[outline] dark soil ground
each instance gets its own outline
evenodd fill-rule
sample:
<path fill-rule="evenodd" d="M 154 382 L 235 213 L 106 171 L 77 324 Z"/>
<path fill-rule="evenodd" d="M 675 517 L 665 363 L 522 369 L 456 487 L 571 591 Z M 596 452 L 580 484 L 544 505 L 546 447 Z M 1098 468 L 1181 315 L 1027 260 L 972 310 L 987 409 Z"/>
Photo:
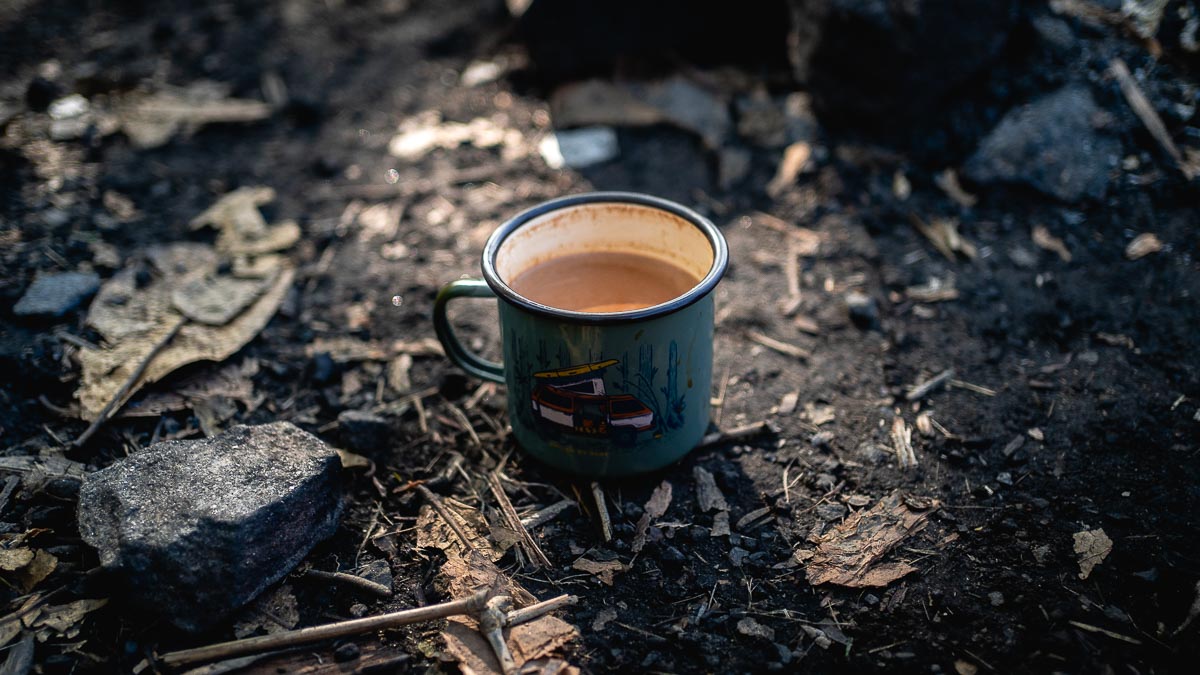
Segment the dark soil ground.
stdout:
<path fill-rule="evenodd" d="M 268 72 L 286 83 L 289 102 L 263 123 L 211 126 L 152 150 L 135 150 L 120 133 L 54 143 L 29 112 L 7 121 L 0 152 L 0 437 L 8 456 L 52 452 L 87 426 L 43 404 L 69 408 L 78 379 L 60 332 L 93 339 L 79 310 L 51 324 L 17 317 L 10 310 L 37 273 L 95 267 L 93 242 L 108 242 L 129 262 L 150 243 L 204 238 L 186 223 L 221 195 L 238 186 L 269 185 L 278 193 L 268 219 L 297 218 L 305 234 L 291 254 L 299 268 L 296 286 L 274 321 L 232 361 L 259 363 L 253 383 L 262 403 L 241 408 L 231 423 L 291 420 L 336 445 L 349 445 L 336 416 L 400 398 L 379 384 L 384 364 L 357 360 L 325 368 L 306 349 L 320 339 L 409 340 L 433 336 L 430 309 L 439 285 L 476 272 L 483 239 L 502 219 L 550 197 L 598 189 L 635 189 L 692 205 L 719 223 L 731 246 L 731 271 L 717 292 L 716 381 L 725 398 L 713 416 L 720 429 L 770 419 L 779 433 L 702 449 L 656 475 L 604 483 L 615 521 L 616 541 L 604 545 L 590 499 L 536 531 L 554 568 L 535 572 L 503 562 L 534 595 L 578 594 L 580 603 L 562 615 L 582 632 L 565 657 L 585 671 L 738 672 L 784 669 L 811 672 L 1184 672 L 1196 667 L 1199 621 L 1179 633 L 1200 581 L 1200 336 L 1197 194 L 1134 121 L 1120 140 L 1139 168 L 1124 168 L 1102 201 L 1065 205 L 1023 189 L 973 187 L 980 203 L 963 209 L 932 184 L 935 172 L 960 164 L 986 126 L 937 147 L 884 148 L 849 131 L 828 131 L 818 166 L 772 200 L 763 192 L 779 153 L 755 149 L 749 175 L 730 190 L 717 186 L 717 158 L 693 135 L 669 126 L 620 130 L 620 158 L 581 172 L 548 169 L 536 152 L 513 160 L 468 144 L 405 163 L 388 155 L 387 143 L 402 120 L 433 109 L 452 121 L 495 116 L 534 140 L 549 126 L 545 88 L 518 64 L 501 80 L 464 88 L 458 76 L 474 58 L 516 57 L 502 6 L 486 2 L 44 2 L 0 7 L 0 103 L 19 112 L 36 76 L 88 96 L 125 91 L 146 81 L 182 85 L 204 78 L 229 83 L 237 97 L 260 99 Z M 437 555 L 415 550 L 411 522 L 421 501 L 394 488 L 441 473 L 453 450 L 465 455 L 468 474 L 483 473 L 514 448 L 491 433 L 477 449 L 447 407 L 464 404 L 479 388 L 441 357 L 416 357 L 412 389 L 439 388 L 426 402 L 429 434 L 411 406 L 390 412 L 394 433 L 387 447 L 370 448 L 375 475 L 350 474 L 342 529 L 307 558 L 318 570 L 350 569 L 385 556 L 393 563 L 396 597 L 387 602 L 295 578 L 302 626 L 350 617 L 359 602 L 375 613 L 436 601 Z M 880 590 L 810 585 L 792 554 L 845 515 L 835 505 L 871 503 L 895 491 L 941 502 L 926 529 L 892 553 L 920 570 Z M 229 628 L 191 637 L 122 604 L 119 597 L 84 620 L 80 636 L 36 645 L 39 672 L 125 672 L 150 653 L 228 639 Z M 1094 65 L 1088 54 L 1120 54 L 1135 67 L 1152 67 L 1141 46 L 1112 33 L 1070 24 L 1079 45 L 1067 66 L 1024 34 L 996 72 L 1014 82 L 1008 90 L 974 82 L 983 120 Z M 61 559 L 42 590 L 66 586 L 59 599 L 106 596 L 104 581 L 82 577 L 98 562 L 76 531 L 73 494 L 17 490 L 0 515 L 9 534 L 43 528 L 33 541 Z M 194 415 L 185 409 L 159 419 L 117 419 L 69 457 L 99 468 L 163 435 L 200 436 Z M 515 451 L 506 462 L 518 510 L 589 494 L 588 482 L 553 473 Z M 440 659 L 436 625 L 359 638 L 365 652 L 387 650 L 404 670 L 455 669 Z M 769 226 L 773 218 L 820 233 L 820 254 L 802 260 L 800 316 L 812 320 L 807 332 L 784 313 L 786 235 Z M 764 505 L 774 519 L 728 538 L 708 536 L 713 519 L 696 505 L 694 467 L 710 470 L 730 504 L 732 522 Z M 978 257 L 949 262 L 908 223 L 910 214 L 958 217 Z M 650 490 L 665 479 L 675 488 L 660 539 L 635 558 L 627 547 Z M 949 433 L 914 434 L 918 468 L 899 470 L 888 434 L 896 414 L 913 424 L 926 411 Z M 1112 553 L 1082 581 L 1072 535 L 1097 528 L 1113 539 Z M 381 235 L 342 215 L 353 200 L 394 205 L 398 228 Z M 607 551 L 633 566 L 609 586 L 570 567 L 575 558 Z M 459 312 L 458 324 L 485 350 L 496 350 L 492 312 Z M 505 414 L 503 388 L 485 393 L 468 415 L 482 431 Z M 914 304 L 904 291 L 935 279 L 955 285 L 957 300 Z M 1154 70 L 1152 99 L 1188 82 L 1187 66 L 1166 61 Z M 1095 77 L 1098 101 L 1115 116 L 1133 120 L 1114 83 Z M 905 389 L 951 367 L 956 382 L 908 403 Z M 808 360 L 782 355 L 746 338 L 752 330 L 812 351 Z M 1066 242 L 1070 262 L 1032 243 L 1030 229 L 1040 223 Z M 854 322 L 843 298 L 855 290 L 874 299 L 877 321 Z M 1132 262 L 1124 248 L 1140 232 L 1155 232 L 1166 248 Z M 458 476 L 438 489 L 469 503 L 488 492 Z M 291 657 L 289 668 L 332 662 L 333 646 L 321 645 Z M 385 526 L 401 533 L 392 556 L 363 540 Z M 124 194 L 138 213 L 116 223 L 103 196 Z M 891 189 L 896 170 L 907 172 L 914 194 L 902 203 Z M 772 641 L 738 632 L 746 616 L 774 630 Z M 7 613 L 25 601 L 15 586 L 2 591 Z M 804 626 L 819 626 L 834 642 L 822 648 Z M 202 364 L 159 385 L 215 370 Z M 617 620 L 592 627 L 603 609 L 617 609 Z M 795 392 L 796 412 L 779 414 L 781 400 Z M 1049 11 L 1029 2 L 1022 24 Z"/>

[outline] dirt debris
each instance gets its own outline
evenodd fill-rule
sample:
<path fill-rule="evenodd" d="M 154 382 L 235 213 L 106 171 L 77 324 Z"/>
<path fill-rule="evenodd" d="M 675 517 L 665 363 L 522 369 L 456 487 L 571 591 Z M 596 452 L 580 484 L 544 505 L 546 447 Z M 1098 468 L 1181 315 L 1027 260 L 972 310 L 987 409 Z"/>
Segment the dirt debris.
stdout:
<path fill-rule="evenodd" d="M 1079 579 L 1087 579 L 1097 565 L 1101 564 L 1113 549 L 1113 543 L 1102 529 L 1079 531 L 1073 535 L 1075 552 L 1078 556 L 1079 572 Z"/>

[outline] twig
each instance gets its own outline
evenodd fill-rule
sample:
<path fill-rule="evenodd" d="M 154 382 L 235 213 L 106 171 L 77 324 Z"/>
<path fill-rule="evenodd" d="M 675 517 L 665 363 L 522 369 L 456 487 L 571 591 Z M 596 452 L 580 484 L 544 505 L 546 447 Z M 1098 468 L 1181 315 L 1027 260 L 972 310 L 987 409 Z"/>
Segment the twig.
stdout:
<path fill-rule="evenodd" d="M 1133 78 L 1125 62 L 1119 58 L 1114 58 L 1110 63 L 1110 71 L 1116 78 L 1123 94 L 1130 106 L 1150 133 L 1173 160 L 1186 178 L 1190 180 L 1196 176 L 1196 169 L 1187 162 L 1169 134 L 1161 118 Z"/>
<path fill-rule="evenodd" d="M 507 619 L 508 625 L 514 625 L 530 621 L 543 615 L 569 605 L 575 605 L 578 601 L 578 596 L 564 594 L 548 600 L 536 603 L 509 613 Z"/>
<path fill-rule="evenodd" d="M 365 578 L 341 572 L 329 572 L 320 570 L 310 569 L 305 572 L 305 576 L 339 582 L 354 586 L 360 589 L 385 598 L 391 598 L 394 592 L 388 587 Z"/>
<path fill-rule="evenodd" d="M 748 439 L 767 432 L 775 432 L 774 428 L 769 421 L 762 421 L 745 425 L 728 430 L 711 433 L 703 437 L 696 449 L 705 448 L 717 444 Z"/>
<path fill-rule="evenodd" d="M 903 418 L 898 415 L 892 419 L 891 438 L 900 468 L 905 469 L 915 468 L 918 464 L 911 442 L 912 431 Z"/>
<path fill-rule="evenodd" d="M 173 339 L 187 322 L 186 318 L 181 317 L 164 337 L 152 347 L 151 351 L 145 356 L 141 362 L 91 424 L 71 445 L 75 447 L 80 447 L 114 414 L 137 381 L 141 378 L 152 361 Z"/>
<path fill-rule="evenodd" d="M 610 516 L 607 507 L 604 493 L 598 482 L 593 481 L 591 484 L 591 490 L 598 510 L 602 533 L 605 542 L 611 542 L 612 538 L 612 533 Z"/>
<path fill-rule="evenodd" d="M 450 514 L 439 497 L 423 485 L 418 484 L 416 488 L 419 493 L 430 505 L 447 524 L 459 539 L 466 551 L 474 550 L 474 547 L 467 536 L 458 523 Z"/>
<path fill-rule="evenodd" d="M 474 429 L 472 424 L 464 412 L 451 402 L 445 401 L 447 407 L 450 411 L 462 425 L 469 436 L 474 447 L 482 447 L 482 443 L 477 433 Z"/>
<path fill-rule="evenodd" d="M 751 330 L 746 332 L 747 338 L 772 350 L 785 355 L 803 359 L 807 359 L 811 357 L 811 352 L 789 343 L 783 342 L 756 331 Z"/>
<path fill-rule="evenodd" d="M 169 668 L 178 668 L 186 665 L 279 649 L 404 625 L 460 615 L 477 615 L 485 607 L 490 590 L 484 589 L 464 599 L 434 605 L 352 620 L 215 644 L 203 647 L 171 652 L 161 656 L 160 661 Z"/>
<path fill-rule="evenodd" d="M 915 401 L 919 400 L 935 389 L 942 385 L 954 376 L 955 371 L 952 369 L 947 369 L 935 376 L 925 381 L 913 386 L 906 394 L 906 400 L 911 401 Z"/>
<path fill-rule="evenodd" d="M 506 624 L 507 617 L 513 606 L 512 597 L 504 595 L 491 597 L 478 617 L 479 629 L 490 645 L 505 675 L 510 675 L 516 671 L 517 665 L 507 645 L 503 630 Z"/>
<path fill-rule="evenodd" d="M 1130 643 L 1136 645 L 1140 645 L 1144 643 L 1137 639 L 1096 626 L 1073 620 L 1067 621 L 1071 625 L 1086 631 L 1102 634 L 1112 638 Z"/>
<path fill-rule="evenodd" d="M 979 385 L 955 379 L 949 379 L 947 383 L 949 386 L 963 389 L 991 397 L 996 396 L 997 391 Z"/>
<path fill-rule="evenodd" d="M 526 528 L 533 529 L 552 520 L 576 503 L 569 499 L 564 499 L 560 501 L 543 508 L 528 516 L 520 520 L 521 524 Z"/>
<path fill-rule="evenodd" d="M 502 513 L 510 529 L 514 529 L 521 537 L 521 542 L 530 558 L 539 566 L 548 567 L 553 566 L 543 551 L 526 527 L 522 524 L 516 511 L 504 490 L 498 475 L 494 471 L 488 475 L 489 486 L 500 507 Z"/>

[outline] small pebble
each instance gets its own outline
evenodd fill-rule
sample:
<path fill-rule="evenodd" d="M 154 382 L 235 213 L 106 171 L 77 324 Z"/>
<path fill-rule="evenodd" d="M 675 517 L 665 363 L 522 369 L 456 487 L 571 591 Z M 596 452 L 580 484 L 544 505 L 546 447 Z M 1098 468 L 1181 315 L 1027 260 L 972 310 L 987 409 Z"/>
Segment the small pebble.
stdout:
<path fill-rule="evenodd" d="M 344 663 L 358 659 L 360 655 L 360 647 L 355 643 L 345 643 L 336 648 L 334 655 L 335 661 Z"/>
<path fill-rule="evenodd" d="M 860 292 L 853 291 L 845 294 L 844 299 L 846 303 L 851 321 L 860 328 L 865 330 L 875 327 L 879 320 L 879 311 L 876 301 L 870 296 Z"/>
<path fill-rule="evenodd" d="M 993 606 L 998 607 L 1004 605 L 1005 599 L 1002 593 L 998 591 L 993 592 L 989 593 L 988 597 L 990 602 Z"/>

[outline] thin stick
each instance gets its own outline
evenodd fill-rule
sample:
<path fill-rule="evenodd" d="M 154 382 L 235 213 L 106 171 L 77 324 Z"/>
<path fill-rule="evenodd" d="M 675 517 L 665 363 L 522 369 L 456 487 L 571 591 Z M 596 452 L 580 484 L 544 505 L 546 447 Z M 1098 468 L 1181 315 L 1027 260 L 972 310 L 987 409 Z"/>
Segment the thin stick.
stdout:
<path fill-rule="evenodd" d="M 611 521 L 607 507 L 604 493 L 598 482 L 593 481 L 591 484 L 591 489 L 593 497 L 598 509 L 602 532 L 603 537 L 605 542 L 611 542 L 612 536 Z"/>
<path fill-rule="evenodd" d="M 196 663 L 239 656 L 284 648 L 420 622 L 460 615 L 477 615 L 484 606 L 491 591 L 484 589 L 464 599 L 376 616 L 352 620 L 215 644 L 203 647 L 172 652 L 163 655 L 160 660 L 166 667 L 175 668 Z"/>
<path fill-rule="evenodd" d="M 807 359 L 811 357 L 811 352 L 794 345 L 772 338 L 757 331 L 746 331 L 747 338 L 772 350 L 785 355 L 803 359 Z"/>
<path fill-rule="evenodd" d="M 460 540 L 466 551 L 474 550 L 474 548 L 469 539 L 456 520 L 452 517 L 439 497 L 423 485 L 417 484 L 416 489 L 421 495 L 447 524 Z"/>
<path fill-rule="evenodd" d="M 569 499 L 564 499 L 539 510 L 520 520 L 524 528 L 533 529 L 553 519 L 576 503 Z"/>
<path fill-rule="evenodd" d="M 530 621 L 552 611 L 555 611 L 565 606 L 574 605 L 578 602 L 578 596 L 564 594 L 508 613 L 507 624 L 514 625 Z"/>
<path fill-rule="evenodd" d="M 389 598 L 393 595 L 392 589 L 368 579 L 354 575 L 340 572 L 328 572 L 320 570 L 311 569 L 305 572 L 305 576 L 339 582 L 354 586 L 360 589 L 382 597 Z"/>
<path fill-rule="evenodd" d="M 910 388 L 906 395 L 906 400 L 911 401 L 915 401 L 919 400 L 935 389 L 939 387 L 954 376 L 955 372 L 954 369 L 947 369 L 935 376 Z"/>
<path fill-rule="evenodd" d="M 1110 71 L 1116 78 L 1123 94 L 1130 106 L 1153 137 L 1170 156 L 1187 179 L 1191 180 L 1196 174 L 1196 170 L 1186 161 L 1167 130 L 1161 118 L 1133 78 L 1124 61 L 1115 57 L 1110 63 Z"/>
<path fill-rule="evenodd" d="M 744 440 L 766 432 L 771 432 L 775 430 L 767 420 L 745 425 L 725 431 L 712 433 L 705 436 L 697 447 L 697 449 L 732 441 Z"/>
<path fill-rule="evenodd" d="M 482 447 L 481 441 L 472 424 L 464 412 L 452 403 L 446 401 L 447 407 L 462 425 L 470 438 L 474 447 Z"/>
<path fill-rule="evenodd" d="M 996 396 L 997 392 L 994 390 L 979 385 L 955 379 L 949 379 L 948 384 L 949 386 L 963 389 L 987 396 L 992 397 Z"/>
<path fill-rule="evenodd" d="M 521 537 L 521 542 L 530 558 L 539 566 L 550 567 L 551 563 L 543 551 L 520 520 L 516 511 L 504 490 L 497 473 L 493 472 L 488 475 L 489 488 L 497 501 L 510 529 L 514 529 Z"/>
<path fill-rule="evenodd" d="M 152 361 L 173 339 L 187 322 L 186 318 L 181 317 L 164 337 L 153 346 L 151 350 L 145 357 L 91 424 L 71 445 L 75 447 L 80 447 L 115 413 L 136 382 L 141 378 Z"/>

